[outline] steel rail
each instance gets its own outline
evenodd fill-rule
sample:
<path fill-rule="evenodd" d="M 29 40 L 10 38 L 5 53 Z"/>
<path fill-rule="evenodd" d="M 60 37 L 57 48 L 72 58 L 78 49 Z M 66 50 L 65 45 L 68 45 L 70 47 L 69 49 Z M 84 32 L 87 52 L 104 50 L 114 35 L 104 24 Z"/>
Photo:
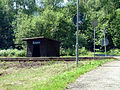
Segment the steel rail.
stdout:
<path fill-rule="evenodd" d="M 23 62 L 28 61 L 42 61 L 40 62 L 49 61 L 76 61 L 76 58 L 74 57 L 20 57 L 14 58 L 2 57 L 4 58 L 0 58 L 0 61 L 8 61 L 12 62 L 17 61 L 25 61 Z M 94 57 L 78 57 L 78 60 L 81 61 L 94 60 Z M 95 60 L 108 59 L 116 59 L 118 58 L 110 57 L 95 57 Z"/>

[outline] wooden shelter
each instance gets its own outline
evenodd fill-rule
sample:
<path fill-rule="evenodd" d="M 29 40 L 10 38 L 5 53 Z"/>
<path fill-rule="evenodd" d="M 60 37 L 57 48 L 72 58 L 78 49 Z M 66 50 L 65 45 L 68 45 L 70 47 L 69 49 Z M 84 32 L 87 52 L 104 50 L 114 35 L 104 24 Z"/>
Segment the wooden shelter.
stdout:
<path fill-rule="evenodd" d="M 32 38 L 24 38 L 23 41 L 27 41 L 27 57 L 59 57 L 60 46 L 60 42 L 58 41 L 43 37 L 36 37 Z"/>

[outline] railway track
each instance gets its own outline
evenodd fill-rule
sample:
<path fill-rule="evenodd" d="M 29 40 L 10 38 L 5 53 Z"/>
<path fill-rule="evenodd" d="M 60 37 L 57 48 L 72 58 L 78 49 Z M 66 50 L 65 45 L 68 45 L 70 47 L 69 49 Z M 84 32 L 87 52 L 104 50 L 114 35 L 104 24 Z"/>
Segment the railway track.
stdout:
<path fill-rule="evenodd" d="M 4 58 L 0 58 L 0 61 L 6 61 L 7 63 L 7 61 L 11 62 L 18 61 L 25 61 L 23 62 L 30 61 L 42 61 L 40 62 L 49 61 L 74 61 L 77 59 L 74 57 L 20 57 L 14 58 L 2 57 Z M 79 61 L 93 60 L 94 58 L 92 57 L 79 57 Z M 96 57 L 95 56 L 95 60 L 108 59 L 116 59 L 118 58 L 110 57 Z"/>

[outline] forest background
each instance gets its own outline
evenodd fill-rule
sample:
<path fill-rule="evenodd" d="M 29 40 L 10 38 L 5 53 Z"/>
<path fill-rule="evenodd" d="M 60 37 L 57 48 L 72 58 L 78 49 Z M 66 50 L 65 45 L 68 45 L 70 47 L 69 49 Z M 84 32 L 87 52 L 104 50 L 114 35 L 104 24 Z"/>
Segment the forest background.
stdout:
<path fill-rule="evenodd" d="M 26 38 L 44 36 L 48 38 L 55 39 L 61 42 L 61 49 L 62 51 L 67 50 L 71 52 L 71 56 L 75 50 L 76 36 L 76 27 L 73 23 L 73 17 L 75 16 L 77 8 L 76 1 L 78 0 L 68 0 L 67 3 L 64 3 L 64 0 L 0 0 L 0 49 L 11 49 L 9 48 L 16 49 L 14 48 L 20 49 L 25 48 L 26 44 L 26 43 L 22 41 L 22 38 Z M 85 49 L 92 51 L 93 51 L 93 41 L 94 29 L 91 24 L 91 23 L 95 18 L 98 22 L 98 26 L 96 28 L 96 48 L 100 49 L 101 50 L 104 48 L 101 43 L 102 38 L 103 39 L 104 35 L 102 31 L 103 30 L 107 30 L 106 35 L 106 37 L 109 41 L 109 45 L 107 46 L 107 50 L 109 50 L 115 48 L 120 48 L 120 1 L 118 0 L 80 0 L 79 5 L 79 11 L 84 14 L 85 18 L 85 21 L 81 27 L 79 27 L 79 48 L 85 47 Z"/>

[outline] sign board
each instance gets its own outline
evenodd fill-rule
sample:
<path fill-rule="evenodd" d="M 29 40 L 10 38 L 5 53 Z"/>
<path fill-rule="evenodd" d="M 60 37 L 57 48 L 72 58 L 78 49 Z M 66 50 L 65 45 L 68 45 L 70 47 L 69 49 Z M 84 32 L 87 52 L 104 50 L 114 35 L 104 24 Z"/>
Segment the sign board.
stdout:
<path fill-rule="evenodd" d="M 92 24 L 93 27 L 96 27 L 98 24 L 97 20 L 93 20 L 91 24 Z"/>
<path fill-rule="evenodd" d="M 107 40 L 106 38 L 104 43 L 104 39 L 102 39 L 102 44 L 103 46 L 107 46 L 109 43 L 108 38 Z"/>
<path fill-rule="evenodd" d="M 83 19 L 85 19 L 83 13 L 79 12 L 78 24 L 79 26 L 84 23 L 85 20 Z M 77 13 L 73 18 L 73 22 L 76 26 L 77 24 Z"/>
<path fill-rule="evenodd" d="M 32 44 L 40 44 L 40 41 L 38 40 L 34 41 L 33 40 Z"/>

